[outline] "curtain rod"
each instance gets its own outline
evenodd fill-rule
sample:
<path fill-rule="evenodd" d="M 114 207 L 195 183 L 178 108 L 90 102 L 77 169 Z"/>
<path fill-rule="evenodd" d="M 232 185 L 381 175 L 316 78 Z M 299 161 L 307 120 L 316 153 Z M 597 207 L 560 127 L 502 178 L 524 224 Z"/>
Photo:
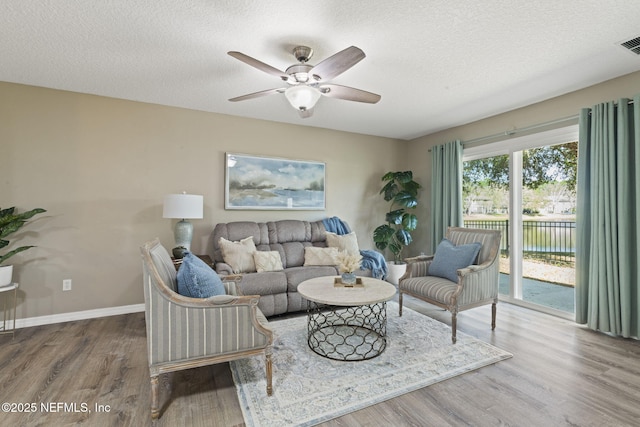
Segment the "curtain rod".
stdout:
<path fill-rule="evenodd" d="M 518 129 L 513 129 L 491 135 L 486 136 L 472 139 L 467 141 L 462 141 L 462 145 L 469 145 L 474 144 L 479 142 L 496 138 L 504 136 L 511 136 L 520 133 L 561 123 L 573 121 L 577 120 L 579 117 L 579 113 L 574 115 L 555 120 L 533 125 Z M 634 103 L 633 99 L 628 99 L 628 106 Z M 428 149 L 428 153 L 432 151 L 431 149 Z"/>
<path fill-rule="evenodd" d="M 551 121 L 533 125 L 518 129 L 514 129 L 508 130 L 503 132 L 481 137 L 472 139 L 467 141 L 462 141 L 463 146 L 477 143 L 483 141 L 505 136 L 512 136 L 518 133 L 526 132 L 532 130 L 539 128 L 550 126 L 556 124 L 577 120 L 579 117 L 579 115 L 573 115 L 571 116 Z M 431 149 L 428 149 L 428 153 L 432 151 Z"/>
<path fill-rule="evenodd" d="M 579 114 L 574 115 L 551 121 L 525 127 L 524 128 L 508 130 L 504 132 L 482 137 L 476 138 L 466 141 L 462 141 L 463 146 L 468 144 L 472 144 L 491 139 L 503 136 L 511 136 L 520 133 L 525 132 L 539 128 L 545 127 L 557 124 L 571 121 L 579 119 Z M 630 105 L 634 103 L 634 99 L 629 99 L 627 104 Z M 614 102 L 616 105 L 617 103 L 615 100 Z"/>
<path fill-rule="evenodd" d="M 463 146 L 465 145 L 477 143 L 486 140 L 492 139 L 503 136 L 512 136 L 516 134 L 540 128 L 562 123 L 577 120 L 579 115 L 570 116 L 555 120 L 533 125 L 517 129 L 513 129 L 491 135 L 486 136 L 472 139 L 467 141 L 462 141 Z"/>

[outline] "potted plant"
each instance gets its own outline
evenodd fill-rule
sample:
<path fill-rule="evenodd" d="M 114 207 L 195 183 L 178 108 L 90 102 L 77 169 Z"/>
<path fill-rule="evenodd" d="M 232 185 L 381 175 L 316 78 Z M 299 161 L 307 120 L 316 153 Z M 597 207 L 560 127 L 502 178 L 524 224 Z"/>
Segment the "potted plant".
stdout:
<path fill-rule="evenodd" d="M 390 207 L 385 219 L 386 223 L 379 226 L 374 230 L 373 237 L 376 247 L 380 250 L 389 249 L 393 255 L 393 262 L 389 262 L 389 275 L 388 280 L 392 283 L 397 284 L 399 278 L 407 267 L 402 258 L 402 250 L 412 242 L 411 232 L 417 228 L 417 216 L 407 211 L 414 208 L 418 205 L 417 195 L 421 185 L 413 180 L 413 175 L 411 171 L 403 171 L 401 172 L 388 172 L 382 177 L 382 181 L 386 182 L 380 192 L 383 196 L 385 201 L 390 202 Z"/>
<path fill-rule="evenodd" d="M 38 208 L 19 214 L 15 214 L 15 206 L 7 209 L 0 209 L 0 249 L 9 245 L 9 241 L 4 239 L 19 229 L 26 224 L 29 219 L 38 214 L 46 212 L 44 209 Z M 4 266 L 3 264 L 14 255 L 33 247 L 32 245 L 18 247 L 4 254 L 0 254 L 0 286 L 5 286 L 11 284 L 12 279 L 13 265 Z"/>

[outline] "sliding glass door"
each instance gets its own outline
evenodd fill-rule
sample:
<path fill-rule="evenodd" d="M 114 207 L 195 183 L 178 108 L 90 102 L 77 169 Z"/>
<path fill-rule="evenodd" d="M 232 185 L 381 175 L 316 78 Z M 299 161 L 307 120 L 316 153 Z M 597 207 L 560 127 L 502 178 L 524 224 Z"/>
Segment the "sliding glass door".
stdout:
<path fill-rule="evenodd" d="M 575 238 L 577 141 L 564 139 L 571 136 L 571 132 L 555 132 L 555 139 L 543 134 L 537 141 L 534 136 L 510 140 L 509 144 L 501 143 L 465 150 L 463 180 L 464 218 L 466 227 L 501 229 L 502 233 L 500 289 L 500 298 L 568 317 L 574 314 L 575 258 Z"/>

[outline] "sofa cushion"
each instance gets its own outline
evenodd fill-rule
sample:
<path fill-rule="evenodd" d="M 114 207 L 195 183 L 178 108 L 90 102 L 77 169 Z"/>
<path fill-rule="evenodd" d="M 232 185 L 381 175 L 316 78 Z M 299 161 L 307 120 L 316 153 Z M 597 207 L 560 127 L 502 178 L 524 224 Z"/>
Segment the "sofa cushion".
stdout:
<path fill-rule="evenodd" d="M 178 293 L 184 296 L 195 298 L 208 298 L 213 296 L 226 294 L 224 285 L 216 272 L 208 265 L 198 257 L 189 252 L 186 252 L 177 274 L 177 283 Z"/>
<path fill-rule="evenodd" d="M 327 247 L 331 247 L 336 248 L 341 251 L 345 251 L 349 253 L 355 255 L 359 255 L 359 248 L 355 231 L 344 235 L 338 235 L 334 233 L 328 232 L 326 234 Z"/>
<path fill-rule="evenodd" d="M 253 252 L 254 262 L 258 273 L 269 271 L 276 271 L 283 270 L 283 267 L 279 251 L 258 251 Z"/>
<path fill-rule="evenodd" d="M 272 245 L 273 250 L 278 250 L 284 253 L 285 260 L 283 260 L 283 265 L 287 268 L 297 266 L 302 266 L 304 262 L 304 250 L 305 246 L 311 245 L 307 242 L 287 242 L 285 243 L 280 243 Z"/>
<path fill-rule="evenodd" d="M 337 269 L 333 266 L 310 266 L 304 267 L 295 267 L 284 270 L 287 282 L 287 292 L 297 291 L 297 288 L 300 283 L 306 280 L 322 276 L 337 276 Z"/>
<path fill-rule="evenodd" d="M 304 266 L 335 266 L 336 262 L 335 259 L 338 253 L 338 249 L 331 247 L 324 248 L 320 247 L 309 246 L 305 247 Z"/>
<path fill-rule="evenodd" d="M 257 273 L 247 273 L 242 275 L 242 280 L 238 283 L 238 287 L 243 295 L 269 295 L 273 294 L 286 293 L 287 289 L 287 279 L 285 273 L 286 269 L 282 271 L 277 271 Z"/>
<path fill-rule="evenodd" d="M 268 243 L 268 232 L 266 224 L 249 221 L 239 221 L 228 223 L 218 223 L 214 228 L 211 238 L 213 245 L 213 259 L 215 263 L 220 263 L 224 261 L 221 248 L 219 244 L 220 237 L 224 237 L 227 241 L 239 241 L 250 236 L 253 238 L 254 243 L 259 250 L 269 250 Z"/>
<path fill-rule="evenodd" d="M 229 264 L 232 268 L 234 273 L 240 273 L 255 272 L 256 268 L 253 256 L 253 254 L 256 250 L 252 235 L 239 241 L 230 241 L 221 236 L 219 242 L 219 243 L 225 263 Z"/>
<path fill-rule="evenodd" d="M 402 281 L 402 288 L 404 292 L 416 295 L 421 295 L 433 300 L 447 303 L 451 303 L 451 298 L 457 289 L 457 281 L 453 282 L 449 280 L 435 276 L 423 276 L 419 277 L 411 277 Z"/>
<path fill-rule="evenodd" d="M 445 278 L 456 283 L 458 282 L 457 270 L 468 266 L 475 262 L 481 247 L 481 243 L 477 242 L 456 246 L 452 242 L 445 238 L 441 242 L 436 249 L 436 252 L 428 270 L 429 275 Z"/>
<path fill-rule="evenodd" d="M 308 221 L 292 220 L 281 220 L 279 221 L 267 222 L 268 235 L 269 243 L 304 242 L 310 242 L 312 237 L 311 225 Z"/>

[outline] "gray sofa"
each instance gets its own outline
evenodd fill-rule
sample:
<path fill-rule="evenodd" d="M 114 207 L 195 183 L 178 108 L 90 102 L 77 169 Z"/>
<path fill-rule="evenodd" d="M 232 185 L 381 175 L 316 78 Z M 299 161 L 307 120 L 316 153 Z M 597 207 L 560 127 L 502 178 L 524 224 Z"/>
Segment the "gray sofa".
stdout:
<path fill-rule="evenodd" d="M 261 295 L 258 306 L 266 317 L 306 309 L 306 302 L 297 291 L 297 286 L 305 280 L 321 276 L 334 276 L 339 274 L 335 266 L 304 266 L 306 246 L 326 247 L 326 230 L 322 221 L 311 222 L 299 220 L 283 220 L 263 223 L 244 221 L 217 224 L 212 232 L 213 248 L 213 258 L 216 272 L 221 275 L 235 274 L 230 266 L 225 263 L 219 243 L 221 237 L 231 241 L 239 241 L 252 235 L 257 251 L 279 251 L 284 270 L 255 273 L 242 273 L 243 278 L 240 284 L 243 295 Z M 360 270 L 355 273 L 360 276 L 371 276 L 371 270 Z"/>

